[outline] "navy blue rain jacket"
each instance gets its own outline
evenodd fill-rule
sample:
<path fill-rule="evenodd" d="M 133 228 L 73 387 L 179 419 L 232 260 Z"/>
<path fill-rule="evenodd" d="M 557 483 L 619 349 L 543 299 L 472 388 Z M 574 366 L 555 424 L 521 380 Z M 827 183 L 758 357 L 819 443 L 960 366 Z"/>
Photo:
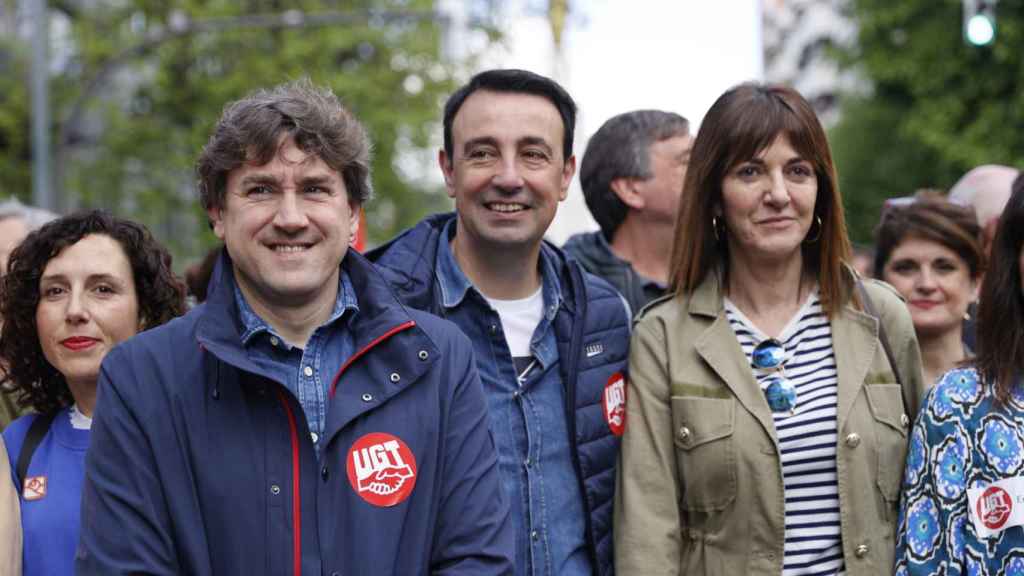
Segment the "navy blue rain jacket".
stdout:
<path fill-rule="evenodd" d="M 487 427 L 485 402 L 468 339 L 449 322 L 403 307 L 371 264 L 352 252 L 342 262 L 355 288 L 360 308 L 352 326 L 357 353 L 339 370 L 334 382 L 319 462 L 299 403 L 283 385 L 263 375 L 240 345 L 241 324 L 234 298 L 230 259 L 224 254 L 211 284 L 210 300 L 168 324 L 144 333 L 113 349 L 103 362 L 83 495 L 82 532 L 76 566 L 78 574 L 305 575 L 461 575 L 512 574 L 514 544 L 507 504 L 500 487 L 493 441 Z"/>
<path fill-rule="evenodd" d="M 630 321 L 624 300 L 607 282 L 584 271 L 579 263 L 566 257 L 561 250 L 546 242 L 541 246 L 556 264 L 562 284 L 563 301 L 556 315 L 554 325 L 558 346 L 562 380 L 565 386 L 566 411 L 572 456 L 586 513 L 586 541 L 595 573 L 601 576 L 614 574 L 612 526 L 612 512 L 615 478 L 615 468 L 623 423 L 616 427 L 611 425 L 606 396 L 609 383 L 625 377 L 628 358 Z M 456 216 L 453 212 L 431 216 L 384 245 L 368 253 L 367 257 L 376 264 L 407 305 L 440 315 L 444 314 L 435 276 L 438 241 L 446 223 Z M 618 414 L 624 413 L 624 405 L 618 405 Z"/>

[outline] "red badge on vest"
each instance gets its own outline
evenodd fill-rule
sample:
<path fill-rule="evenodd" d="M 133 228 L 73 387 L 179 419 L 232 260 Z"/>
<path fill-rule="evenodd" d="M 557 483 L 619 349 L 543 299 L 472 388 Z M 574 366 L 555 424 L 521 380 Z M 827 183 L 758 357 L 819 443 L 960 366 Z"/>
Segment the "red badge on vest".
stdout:
<path fill-rule="evenodd" d="M 1003 489 L 997 486 L 990 486 L 977 501 L 976 506 L 977 516 L 981 519 L 984 526 L 992 530 L 1000 530 L 1009 518 L 1013 507 L 1013 502 L 1009 494 Z"/>
<path fill-rule="evenodd" d="M 603 398 L 604 415 L 610 430 L 615 436 L 621 436 L 625 428 L 625 408 L 626 396 L 625 379 L 621 373 L 616 372 L 609 378 L 604 389 Z"/>
<path fill-rule="evenodd" d="M 370 433 L 361 437 L 352 445 L 347 461 L 347 473 L 350 484 L 357 494 L 370 504 L 381 507 L 395 506 L 405 500 L 412 491 L 416 481 L 417 468 L 414 455 L 407 445 L 396 436 L 385 433 Z"/>
<path fill-rule="evenodd" d="M 22 496 L 25 501 L 34 501 L 43 499 L 46 495 L 47 491 L 47 476 L 35 476 L 24 479 L 23 492 Z"/>

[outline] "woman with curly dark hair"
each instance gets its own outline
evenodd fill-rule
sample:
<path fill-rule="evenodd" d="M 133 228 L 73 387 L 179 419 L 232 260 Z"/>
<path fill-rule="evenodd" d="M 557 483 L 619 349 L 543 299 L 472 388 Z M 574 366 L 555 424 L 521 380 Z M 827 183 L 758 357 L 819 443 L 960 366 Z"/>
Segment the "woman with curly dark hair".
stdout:
<path fill-rule="evenodd" d="M 171 257 L 143 226 L 96 210 L 60 218 L 31 233 L 11 254 L 8 270 L 0 288 L 0 314 L 5 320 L 0 337 L 0 360 L 6 367 L 6 393 L 15 394 L 19 403 L 38 412 L 15 420 L 3 433 L 15 485 L 19 487 L 23 534 L 23 574 L 73 574 L 74 551 L 78 540 L 79 506 L 85 456 L 101 361 L 112 347 L 140 331 L 164 323 L 184 312 L 184 285 L 171 271 Z"/>

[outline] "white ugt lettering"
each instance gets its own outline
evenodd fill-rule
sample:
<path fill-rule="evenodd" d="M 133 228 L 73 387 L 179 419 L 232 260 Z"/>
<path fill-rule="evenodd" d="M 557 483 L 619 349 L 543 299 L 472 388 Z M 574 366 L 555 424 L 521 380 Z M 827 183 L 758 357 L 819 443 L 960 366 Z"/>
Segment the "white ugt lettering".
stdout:
<path fill-rule="evenodd" d="M 390 439 L 382 444 L 378 444 L 352 452 L 353 462 L 357 478 L 362 479 L 379 470 L 390 467 L 404 467 L 404 462 L 399 453 L 399 442 Z"/>

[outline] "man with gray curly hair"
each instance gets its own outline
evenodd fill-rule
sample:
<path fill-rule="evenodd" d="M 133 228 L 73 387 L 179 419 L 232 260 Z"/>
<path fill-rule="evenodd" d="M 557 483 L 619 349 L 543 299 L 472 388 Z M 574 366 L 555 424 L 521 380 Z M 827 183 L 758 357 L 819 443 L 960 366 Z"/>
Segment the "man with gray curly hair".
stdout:
<path fill-rule="evenodd" d="M 349 248 L 359 224 L 359 209 L 370 197 L 370 142 L 363 127 L 330 90 L 303 81 L 256 92 L 226 107 L 197 163 L 200 198 L 214 233 L 224 243 L 205 301 L 175 322 L 144 332 L 110 352 L 103 363 L 83 495 L 81 542 L 76 560 L 77 574 L 268 574 L 497 575 L 511 572 L 512 538 L 508 503 L 501 492 L 494 443 L 487 428 L 486 404 L 468 338 L 448 321 L 403 306 L 370 262 Z"/>
<path fill-rule="evenodd" d="M 667 285 L 670 250 L 679 197 L 682 193 L 692 142 L 688 121 L 678 114 L 657 110 L 638 110 L 621 114 L 610 119 L 590 138 L 581 164 L 580 181 L 588 208 L 601 228 L 599 232 L 577 234 L 568 240 L 563 248 L 590 272 L 608 281 L 622 294 L 635 314 L 649 301 L 663 294 Z"/>

